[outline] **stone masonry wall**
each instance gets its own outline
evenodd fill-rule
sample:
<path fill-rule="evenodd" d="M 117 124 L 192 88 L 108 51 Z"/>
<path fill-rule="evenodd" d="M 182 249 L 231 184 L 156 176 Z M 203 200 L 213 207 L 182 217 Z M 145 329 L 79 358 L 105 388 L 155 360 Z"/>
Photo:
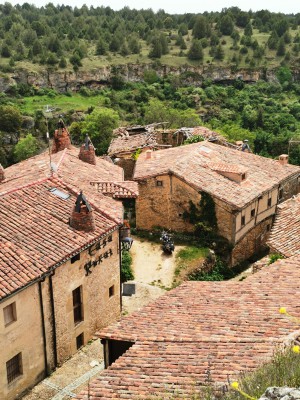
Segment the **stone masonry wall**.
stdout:
<path fill-rule="evenodd" d="M 261 250 L 265 245 L 273 219 L 273 215 L 263 221 L 255 227 L 249 231 L 247 233 L 235 246 L 232 251 L 232 258 L 231 262 L 233 266 L 244 260 L 247 259 L 257 252 Z"/>
<path fill-rule="evenodd" d="M 13 400 L 26 389 L 33 386 L 41 380 L 44 376 L 44 363 L 43 342 L 41 316 L 39 299 L 38 284 L 34 284 L 6 300 L 0 302 L 0 341 L 1 345 L 0 358 L 0 399 Z M 21 352 L 22 368 L 22 374 L 10 383 L 7 380 L 6 362 L 19 354 Z M 3 308 L 15 302 L 16 312 L 16 320 L 5 326 Z"/>
<path fill-rule="evenodd" d="M 200 196 L 198 192 L 176 177 L 171 175 L 163 175 L 149 179 L 145 182 L 139 184 L 139 196 L 136 201 L 136 225 L 138 229 L 143 229 L 150 230 L 157 226 L 164 227 L 172 230 L 189 232 L 193 231 L 193 225 L 185 221 L 182 216 L 185 211 L 189 211 L 189 200 L 193 201 L 195 204 L 199 204 Z M 158 186 L 158 182 L 162 182 L 162 185 Z"/>
<path fill-rule="evenodd" d="M 95 245 L 81 253 L 80 259 L 72 264 L 71 261 L 57 268 L 53 277 L 57 343 L 58 363 L 62 363 L 77 351 L 76 342 L 76 338 L 83 333 L 85 345 L 91 339 L 96 331 L 115 321 L 120 316 L 120 280 L 118 242 L 118 230 L 112 234 L 112 241 L 108 241 L 108 237 L 104 240 L 100 240 L 101 246 L 100 250 Z M 82 302 L 83 320 L 75 325 L 74 321 L 73 300 L 72 291 L 81 286 Z M 109 290 L 113 286 L 113 295 L 110 296 Z M 92 263 L 88 264 L 91 259 Z"/>

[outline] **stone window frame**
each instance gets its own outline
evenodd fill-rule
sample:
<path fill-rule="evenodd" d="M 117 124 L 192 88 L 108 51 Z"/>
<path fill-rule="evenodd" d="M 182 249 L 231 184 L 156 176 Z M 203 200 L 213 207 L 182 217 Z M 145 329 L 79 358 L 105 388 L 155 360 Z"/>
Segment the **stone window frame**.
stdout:
<path fill-rule="evenodd" d="M 7 380 L 8 384 L 13 383 L 16 379 L 22 375 L 23 375 L 22 355 L 22 353 L 20 352 L 9 360 L 6 363 Z"/>
<path fill-rule="evenodd" d="M 74 324 L 77 325 L 81 322 L 84 321 L 83 304 L 82 287 L 82 285 L 72 291 L 73 305 L 73 310 Z"/>
<path fill-rule="evenodd" d="M 77 350 L 78 350 L 84 346 L 84 334 L 83 332 L 79 334 L 76 338 L 76 346 Z"/>
<path fill-rule="evenodd" d="M 241 226 L 245 226 L 245 216 L 241 216 Z"/>
<path fill-rule="evenodd" d="M 114 286 L 116 285 L 111 285 L 113 286 L 109 287 L 109 298 L 113 297 L 115 293 L 115 287 Z"/>
<path fill-rule="evenodd" d="M 12 302 L 12 303 L 3 308 L 4 326 L 6 327 L 10 325 L 14 322 L 17 321 L 16 304 L 16 302 Z"/>

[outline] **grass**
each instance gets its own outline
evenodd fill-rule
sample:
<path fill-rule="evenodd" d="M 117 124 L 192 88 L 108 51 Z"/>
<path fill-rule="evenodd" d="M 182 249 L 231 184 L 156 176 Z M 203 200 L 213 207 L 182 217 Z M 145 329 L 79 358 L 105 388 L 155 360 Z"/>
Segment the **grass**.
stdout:
<path fill-rule="evenodd" d="M 188 246 L 180 250 L 176 255 L 176 268 L 174 273 L 175 277 L 173 282 L 177 284 L 182 280 L 192 271 L 200 267 L 203 261 L 207 256 L 209 252 L 208 248 L 192 246 Z"/>
<path fill-rule="evenodd" d="M 49 105 L 56 108 L 56 111 L 59 111 L 63 113 L 72 110 L 82 111 L 86 111 L 90 107 L 98 107 L 102 105 L 103 99 L 103 95 L 97 95 L 88 97 L 77 94 L 72 94 L 72 96 L 62 95 L 64 94 L 59 94 L 54 97 L 45 95 L 41 96 L 25 97 L 21 99 L 17 100 L 16 104 L 22 113 L 30 115 L 34 115 L 35 111 L 42 110 L 44 109 L 44 106 Z"/>

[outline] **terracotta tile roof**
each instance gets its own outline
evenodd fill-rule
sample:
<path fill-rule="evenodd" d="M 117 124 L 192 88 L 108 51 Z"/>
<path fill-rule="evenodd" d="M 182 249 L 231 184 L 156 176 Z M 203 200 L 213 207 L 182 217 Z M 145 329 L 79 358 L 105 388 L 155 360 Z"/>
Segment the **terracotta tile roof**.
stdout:
<path fill-rule="evenodd" d="M 54 174 L 76 190 L 83 189 L 90 199 L 96 204 L 101 204 L 101 210 L 110 215 L 120 222 L 123 212 L 122 204 L 112 199 L 94 191 L 93 187 L 89 184 L 91 180 L 112 181 L 123 182 L 123 169 L 97 156 L 97 165 L 92 165 L 82 161 L 78 157 L 79 149 L 73 147 L 51 155 L 52 165 L 54 165 Z M 0 193 L 4 192 L 40 179 L 46 178 L 50 176 L 50 172 L 49 153 L 46 151 L 38 155 L 11 166 L 5 169 L 5 175 L 6 179 L 0 184 Z"/>
<path fill-rule="evenodd" d="M 138 158 L 135 169 L 134 180 L 142 180 L 154 176 L 166 174 L 170 172 L 179 177 L 197 189 L 205 191 L 237 208 L 241 208 L 265 192 L 276 186 L 283 180 L 293 175 L 298 175 L 300 172 L 299 166 L 288 165 L 282 166 L 276 161 L 249 153 L 242 152 L 223 146 L 207 142 L 202 142 L 169 149 L 152 152 L 152 157 L 146 160 L 143 152 Z M 248 169 L 248 176 L 244 181 L 237 183 L 223 176 L 216 171 L 209 167 L 211 163 L 216 164 L 239 166 L 240 169 Z"/>
<path fill-rule="evenodd" d="M 277 206 L 275 221 L 271 230 L 267 244 L 270 246 L 271 250 L 279 253 L 286 257 L 289 257 L 293 255 L 300 254 L 300 195 L 298 195 Z"/>
<path fill-rule="evenodd" d="M 206 385 L 209 371 L 213 383 L 226 384 L 228 375 L 233 380 L 239 372 L 256 368 L 262 361 L 270 358 L 276 345 L 288 342 L 295 327 L 293 323 L 278 312 L 280 306 L 285 306 L 292 315 L 300 315 L 300 307 L 297 299 L 300 294 L 300 257 L 295 257 L 288 260 L 280 260 L 242 282 L 233 281 L 221 282 L 186 282 L 137 312 L 123 319 L 100 333 L 100 337 L 118 340 L 126 340 L 135 343 L 130 349 L 90 384 L 90 395 L 94 400 L 127 398 L 132 399 L 144 399 L 146 395 L 152 395 L 164 399 L 170 398 L 174 391 L 181 398 L 185 398 L 201 385 Z M 82 392 L 77 398 L 87 400 L 87 392 Z"/>
<path fill-rule="evenodd" d="M 138 195 L 138 186 L 137 182 L 130 181 L 112 182 L 102 182 L 97 181 L 93 182 L 90 182 L 91 185 L 96 187 L 98 192 L 99 192 L 105 195 L 110 195 L 114 198 L 118 199 L 127 198 L 136 198 Z"/>
<path fill-rule="evenodd" d="M 75 192 L 68 186 L 57 179 L 52 178 L 33 183 L 0 195 L 0 213 L 1 217 L 0 234 L 0 298 L 22 287 L 51 268 L 67 259 L 104 234 L 117 228 L 118 224 L 93 205 L 96 230 L 88 233 L 69 228 L 69 219 L 71 210 L 74 205 L 78 191 Z M 60 198 L 49 190 L 56 188 L 71 197 L 65 199 Z"/>
<path fill-rule="evenodd" d="M 209 162 L 208 167 L 215 171 L 225 172 L 242 174 L 248 171 L 248 168 L 245 167 L 240 165 L 236 165 L 229 163 L 210 163 Z"/>
<path fill-rule="evenodd" d="M 108 155 L 111 156 L 117 155 L 124 152 L 125 153 L 132 152 L 140 148 L 148 147 L 152 148 L 157 146 L 156 138 L 154 133 L 148 133 L 142 133 L 134 135 L 126 136 L 121 136 L 117 137 L 112 140 L 108 150 Z"/>

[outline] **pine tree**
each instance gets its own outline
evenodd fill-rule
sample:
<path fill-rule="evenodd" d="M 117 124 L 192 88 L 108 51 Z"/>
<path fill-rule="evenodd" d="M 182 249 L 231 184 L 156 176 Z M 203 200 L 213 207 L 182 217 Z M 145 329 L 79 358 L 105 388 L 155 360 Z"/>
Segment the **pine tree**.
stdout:
<path fill-rule="evenodd" d="M 188 52 L 188 59 L 193 60 L 203 60 L 203 51 L 202 46 L 200 40 L 194 39 Z"/>

